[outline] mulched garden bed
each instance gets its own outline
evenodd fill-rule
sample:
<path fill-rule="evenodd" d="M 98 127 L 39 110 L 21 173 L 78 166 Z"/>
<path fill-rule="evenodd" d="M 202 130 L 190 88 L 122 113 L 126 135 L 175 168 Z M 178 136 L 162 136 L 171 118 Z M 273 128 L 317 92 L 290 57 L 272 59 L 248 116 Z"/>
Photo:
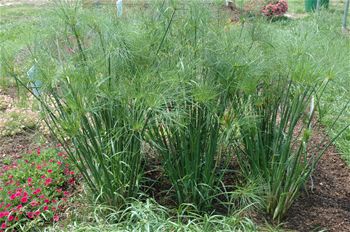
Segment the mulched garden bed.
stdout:
<path fill-rule="evenodd" d="M 327 231 L 342 232 L 346 232 L 350 231 L 350 167 L 341 159 L 339 154 L 334 146 L 330 146 L 321 159 L 313 175 L 306 188 L 295 202 L 289 211 L 285 220 L 285 227 L 302 232 L 311 231 L 317 231 L 323 229 L 327 229 Z M 319 144 L 322 139 L 326 136 L 325 128 L 321 126 L 318 126 L 314 129 L 311 144 Z M 322 150 L 322 144 L 318 147 Z"/>
<path fill-rule="evenodd" d="M 303 190 L 300 196 L 295 202 L 289 211 L 284 221 L 284 228 L 296 231 L 317 231 L 323 229 L 330 231 L 350 231 L 350 168 L 340 157 L 335 147 L 331 146 L 325 153 L 305 190 Z M 26 133 L 10 137 L 4 137 L 0 138 L 0 168 L 4 159 L 17 159 L 25 152 L 29 149 L 36 149 L 33 145 L 34 134 Z M 325 129 L 317 123 L 318 127 L 314 128 L 311 144 L 319 144 L 323 139 L 326 136 Z M 161 180 L 152 187 L 164 189 L 164 187 L 157 186 Z M 322 143 L 317 147 L 322 149 Z M 9 95 L 15 95 L 12 91 Z M 163 199 L 171 200 L 167 197 Z M 159 170 L 153 170 L 157 173 Z"/>

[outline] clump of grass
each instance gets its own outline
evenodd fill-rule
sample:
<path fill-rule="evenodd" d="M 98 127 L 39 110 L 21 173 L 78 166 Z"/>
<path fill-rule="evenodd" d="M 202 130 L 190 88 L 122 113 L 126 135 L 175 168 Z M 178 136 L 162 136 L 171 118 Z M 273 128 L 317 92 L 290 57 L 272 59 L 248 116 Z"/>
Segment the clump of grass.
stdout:
<path fill-rule="evenodd" d="M 325 144 L 326 148 L 319 151 L 310 149 L 309 141 L 312 135 L 312 123 L 314 111 L 306 113 L 311 100 L 318 90 L 323 88 L 316 85 L 311 85 L 304 81 L 300 84 L 290 81 L 283 80 L 281 81 L 275 80 L 274 83 L 263 84 L 257 96 L 258 100 L 252 110 L 252 116 L 241 126 L 242 138 L 242 146 L 238 145 L 240 152 L 238 158 L 244 173 L 250 178 L 262 181 L 263 189 L 265 197 L 266 210 L 271 215 L 274 220 L 280 221 L 296 198 L 300 190 L 309 178 L 322 155 L 331 142 Z M 338 137 L 342 131 L 336 136 Z"/>
<path fill-rule="evenodd" d="M 178 115 L 180 120 L 173 122 L 159 120 L 150 133 L 152 140 L 161 155 L 164 168 L 176 192 L 177 200 L 178 204 L 189 203 L 195 204 L 200 209 L 206 208 L 210 207 L 215 192 L 222 178 L 223 173 L 218 173 L 218 167 L 220 164 L 222 153 L 219 146 L 220 138 L 220 115 L 218 115 L 206 106 L 195 102 L 190 102 L 184 105 L 180 105 L 180 109 L 184 111 L 184 115 Z"/>
<path fill-rule="evenodd" d="M 175 212 L 161 206 L 151 199 L 148 199 L 144 202 L 136 201 L 130 202 L 124 210 L 117 211 L 109 208 L 104 208 L 100 205 L 96 205 L 89 207 L 85 207 L 86 211 L 83 218 L 76 217 L 69 219 L 73 222 L 66 226 L 62 225 L 57 225 L 47 229 L 50 231 L 54 231 L 58 229 L 62 231 L 148 231 L 208 231 L 212 230 L 219 231 L 261 231 L 259 227 L 252 221 L 248 218 L 241 215 L 239 213 L 228 216 L 212 215 L 199 215 L 195 213 L 189 214 L 190 205 Z M 111 212 L 109 214 L 101 213 L 107 211 Z M 81 215 L 79 212 L 74 215 Z M 117 221 L 113 220 L 120 219 Z"/>

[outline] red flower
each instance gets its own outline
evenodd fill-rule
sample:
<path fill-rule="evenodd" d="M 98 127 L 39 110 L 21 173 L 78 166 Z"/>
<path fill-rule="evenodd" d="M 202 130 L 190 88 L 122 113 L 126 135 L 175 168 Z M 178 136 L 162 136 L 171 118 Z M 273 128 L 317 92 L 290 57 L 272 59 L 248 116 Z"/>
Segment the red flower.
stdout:
<path fill-rule="evenodd" d="M 33 212 L 27 212 L 26 214 L 31 220 L 34 216 Z"/>
<path fill-rule="evenodd" d="M 41 189 L 40 188 L 36 189 L 33 193 L 35 195 L 39 194 L 41 191 Z"/>
<path fill-rule="evenodd" d="M 17 195 L 18 194 L 13 194 L 10 196 L 10 200 L 12 200 L 16 199 Z"/>
<path fill-rule="evenodd" d="M 9 215 L 9 211 L 2 211 L 4 212 L 0 212 L 0 218 L 5 217 L 7 217 Z"/>
<path fill-rule="evenodd" d="M 74 175 L 76 173 L 74 171 L 70 171 L 70 175 Z"/>
<path fill-rule="evenodd" d="M 1 227 L 2 229 L 6 229 L 7 226 L 6 223 L 2 223 Z"/>
<path fill-rule="evenodd" d="M 45 203 L 49 203 L 51 201 L 49 199 L 45 199 L 44 201 Z"/>
<path fill-rule="evenodd" d="M 16 207 L 19 211 L 22 207 L 23 207 L 21 204 Z"/>
<path fill-rule="evenodd" d="M 45 185 L 47 186 L 52 183 L 52 178 L 47 178 L 45 181 Z"/>
<path fill-rule="evenodd" d="M 51 173 L 53 172 L 52 169 L 50 169 L 46 172 Z"/>
<path fill-rule="evenodd" d="M 31 204 L 30 205 L 33 207 L 34 207 L 39 204 L 37 203 L 39 202 L 33 201 L 29 203 Z"/>
<path fill-rule="evenodd" d="M 12 216 L 11 214 L 8 218 L 8 221 L 12 221 L 14 218 L 13 214 Z"/>
<path fill-rule="evenodd" d="M 41 212 L 39 211 L 41 210 L 38 210 L 34 212 L 35 217 L 36 216 L 39 216 Z"/>
<path fill-rule="evenodd" d="M 75 179 L 73 178 L 71 178 L 68 180 L 69 184 L 75 184 Z"/>
<path fill-rule="evenodd" d="M 59 221 L 59 216 L 58 215 L 55 215 L 54 214 L 53 219 L 55 222 Z"/>
<path fill-rule="evenodd" d="M 49 210 L 48 209 L 48 206 L 44 206 L 43 209 L 45 211 Z"/>
<path fill-rule="evenodd" d="M 22 203 L 26 203 L 28 200 L 28 198 L 26 197 L 22 197 L 21 200 Z"/>
<path fill-rule="evenodd" d="M 40 155 L 41 151 L 39 147 L 37 150 L 37 155 Z"/>

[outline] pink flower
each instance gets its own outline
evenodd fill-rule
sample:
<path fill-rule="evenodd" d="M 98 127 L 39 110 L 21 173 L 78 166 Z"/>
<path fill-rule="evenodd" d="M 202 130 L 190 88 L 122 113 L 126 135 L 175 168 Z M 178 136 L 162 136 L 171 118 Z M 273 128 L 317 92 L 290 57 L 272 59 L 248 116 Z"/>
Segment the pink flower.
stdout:
<path fill-rule="evenodd" d="M 6 223 L 2 223 L 1 228 L 2 229 L 6 229 L 7 226 Z"/>
<path fill-rule="evenodd" d="M 36 216 L 39 216 L 41 212 L 39 211 L 41 210 L 38 210 L 34 212 L 35 217 Z"/>
<path fill-rule="evenodd" d="M 27 212 L 26 214 L 31 220 L 34 216 L 34 213 L 32 212 Z"/>
<path fill-rule="evenodd" d="M 7 217 L 9 215 L 9 211 L 2 211 L 4 212 L 0 212 L 0 218 Z"/>
<path fill-rule="evenodd" d="M 40 155 L 41 151 L 40 148 L 37 148 L 37 155 Z"/>
<path fill-rule="evenodd" d="M 22 197 L 21 200 L 22 203 L 26 203 L 28 200 L 28 198 L 26 197 Z"/>
<path fill-rule="evenodd" d="M 48 209 L 48 206 L 44 206 L 43 209 L 45 211 L 49 210 Z"/>
<path fill-rule="evenodd" d="M 39 202 L 33 201 L 29 203 L 31 204 L 30 205 L 33 207 L 34 207 L 39 204 L 37 203 Z"/>
<path fill-rule="evenodd" d="M 12 200 L 16 199 L 17 195 L 18 194 L 13 194 L 10 196 L 10 200 Z"/>
<path fill-rule="evenodd" d="M 12 216 L 11 214 L 8 218 L 8 221 L 12 221 L 14 218 L 13 214 Z"/>
<path fill-rule="evenodd" d="M 41 189 L 40 188 L 36 189 L 33 193 L 35 195 L 39 194 L 41 191 Z"/>
<path fill-rule="evenodd" d="M 52 182 L 52 178 L 47 178 L 45 181 L 45 186 L 47 186 L 51 184 Z"/>
<path fill-rule="evenodd" d="M 59 221 L 59 216 L 58 215 L 55 215 L 54 214 L 53 219 L 55 222 Z"/>
<path fill-rule="evenodd" d="M 52 169 L 50 169 L 46 172 L 51 173 L 53 172 Z"/>

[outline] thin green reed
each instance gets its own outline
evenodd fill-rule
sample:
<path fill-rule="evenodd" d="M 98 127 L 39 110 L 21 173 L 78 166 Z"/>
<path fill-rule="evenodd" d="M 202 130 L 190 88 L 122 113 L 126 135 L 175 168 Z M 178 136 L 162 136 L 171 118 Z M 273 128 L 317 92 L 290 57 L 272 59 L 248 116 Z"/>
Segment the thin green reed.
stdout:
<path fill-rule="evenodd" d="M 64 25 L 61 36 L 66 36 L 65 40 L 56 41 L 49 37 L 33 55 L 43 84 L 42 95 L 37 97 L 47 114 L 46 121 L 51 131 L 64 147 L 70 158 L 82 175 L 94 201 L 114 207 L 123 207 L 127 199 L 138 195 L 142 174 L 142 149 L 143 139 L 152 110 L 159 100 L 154 96 L 162 90 L 154 88 L 155 79 L 140 67 L 151 63 L 151 58 L 143 55 L 141 51 L 148 48 L 141 47 L 139 41 L 142 37 L 135 36 L 134 28 L 125 28 L 122 22 L 114 22 L 112 16 L 106 19 L 97 12 L 93 12 L 97 18 L 87 19 L 84 11 L 77 5 L 73 6 L 61 5 L 58 11 L 60 22 Z M 112 28 L 118 32 L 111 33 Z"/>
<path fill-rule="evenodd" d="M 257 99 L 250 110 L 251 117 L 241 125 L 242 141 L 237 144 L 240 150 L 238 153 L 238 159 L 244 173 L 248 179 L 255 179 L 263 184 L 266 210 L 274 219 L 280 221 L 292 204 L 298 195 L 300 191 L 312 173 L 319 159 L 323 155 L 324 151 L 310 151 L 308 145 L 312 132 L 312 121 L 314 117 L 314 110 L 311 114 L 307 113 L 310 100 L 318 91 L 322 91 L 324 85 L 328 83 L 310 85 L 304 82 L 300 83 L 293 81 L 285 80 L 281 79 L 266 83 L 261 85 L 256 97 Z"/>

